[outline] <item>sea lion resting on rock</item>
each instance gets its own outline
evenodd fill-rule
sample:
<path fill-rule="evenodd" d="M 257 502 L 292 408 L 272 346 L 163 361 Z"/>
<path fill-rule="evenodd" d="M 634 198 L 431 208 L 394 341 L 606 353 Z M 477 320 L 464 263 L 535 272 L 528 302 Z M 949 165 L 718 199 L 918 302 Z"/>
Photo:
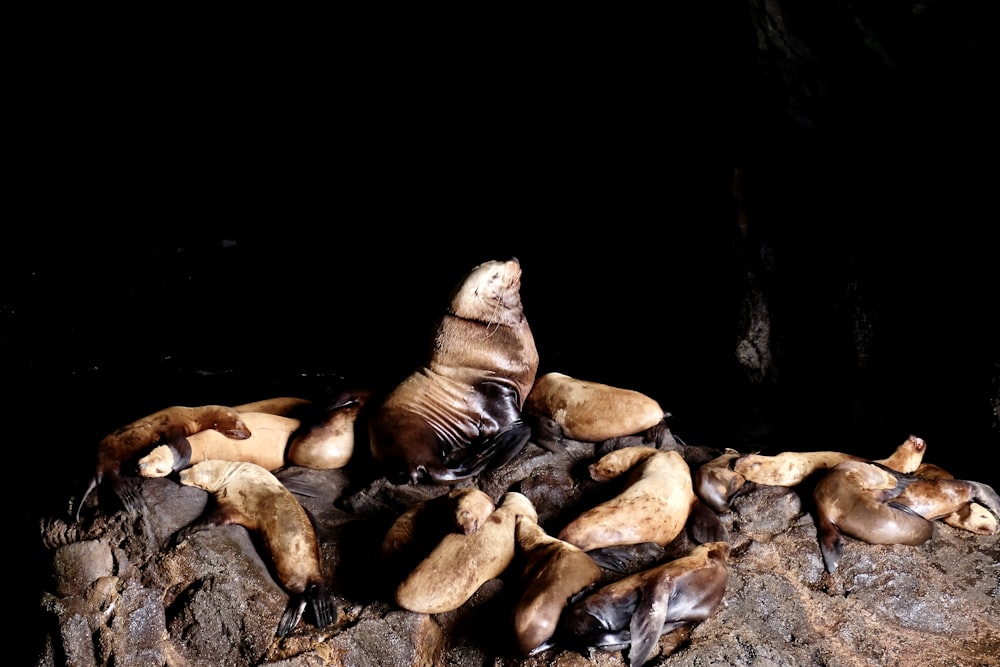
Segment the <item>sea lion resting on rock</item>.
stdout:
<path fill-rule="evenodd" d="M 516 518 L 516 537 L 518 548 L 525 558 L 525 564 L 521 577 L 522 592 L 514 609 L 513 616 L 515 639 L 520 653 L 526 657 L 546 649 L 551 645 L 549 641 L 555 633 L 560 616 L 570 600 L 595 584 L 601 577 L 601 568 L 586 552 L 569 543 L 547 534 L 541 526 L 523 515 Z"/>
<path fill-rule="evenodd" d="M 412 483 L 427 479 L 436 483 L 452 483 L 504 464 L 520 452 L 530 437 L 530 427 L 522 420 L 521 409 L 536 376 L 538 360 L 534 339 L 523 311 L 520 295 L 521 268 L 517 260 L 484 262 L 470 271 L 453 292 L 448 309 L 439 321 L 428 363 L 402 381 L 379 405 L 369 421 L 370 448 L 375 461 L 389 469 L 390 475 L 402 472 Z"/>
<path fill-rule="evenodd" d="M 772 456 L 749 454 L 740 457 L 733 463 L 733 470 L 743 476 L 744 480 L 762 484 L 784 486 L 796 486 L 818 471 L 832 468 L 845 461 L 857 461 L 868 462 L 869 459 L 835 451 L 814 451 L 812 452 L 785 452 Z M 910 473 L 920 464 L 926 448 L 926 442 L 922 439 L 911 434 L 894 452 L 890 457 L 874 461 L 899 472 Z"/>
<path fill-rule="evenodd" d="M 577 379 L 555 371 L 538 377 L 527 396 L 523 410 L 537 419 L 538 427 L 537 437 L 547 448 L 550 441 L 562 442 L 564 438 L 589 442 L 601 442 L 611 438 L 632 435 L 653 427 L 664 419 L 665 413 L 655 400 L 637 391 Z"/>
<path fill-rule="evenodd" d="M 174 542 L 181 544 L 194 532 L 217 526 L 237 524 L 260 535 L 274 568 L 278 582 L 289 593 L 290 599 L 277 627 L 277 636 L 284 637 L 297 625 L 307 604 L 312 608 L 316 627 L 324 627 L 337 621 L 337 607 L 326 591 L 318 541 L 312 521 L 298 501 L 272 473 L 253 463 L 216 460 L 207 460 L 180 471 L 180 484 L 198 487 L 214 495 L 216 507 L 196 522 L 179 531 Z"/>
<path fill-rule="evenodd" d="M 245 440 L 252 435 L 237 411 L 231 407 L 219 405 L 204 405 L 195 407 L 181 406 L 167 407 L 123 426 L 105 436 L 98 444 L 96 470 L 77 507 L 75 520 L 79 521 L 80 511 L 88 496 L 102 481 L 106 475 L 112 479 L 113 487 L 126 509 L 131 512 L 136 511 L 141 505 L 141 500 L 132 488 L 121 480 L 122 467 L 150 448 L 162 443 L 168 443 L 183 447 L 188 436 L 207 430 L 216 431 L 228 439 Z"/>
<path fill-rule="evenodd" d="M 696 495 L 713 510 L 720 513 L 726 510 L 734 496 L 744 487 L 745 477 L 733 469 L 734 462 L 739 459 L 741 455 L 738 451 L 727 447 L 723 454 L 699 466 L 694 473 L 694 487 Z"/>
<path fill-rule="evenodd" d="M 924 543 L 933 535 L 933 523 L 909 507 L 897 503 L 893 500 L 902 493 L 905 485 L 888 468 L 867 462 L 850 460 L 839 464 L 823 475 L 813 491 L 816 509 L 817 529 L 821 551 L 827 571 L 831 573 L 837 569 L 842 553 L 842 534 L 872 544 L 894 544 L 917 545 Z"/>
<path fill-rule="evenodd" d="M 468 534 L 450 533 L 410 572 L 397 588 L 395 597 L 398 605 L 406 610 L 431 614 L 450 611 L 462 606 L 486 581 L 498 577 L 511 563 L 515 555 L 515 520 L 520 515 L 537 522 L 537 514 L 530 500 L 518 492 L 507 492 L 497 507 L 475 533 Z"/>
<path fill-rule="evenodd" d="M 949 473 L 936 465 L 924 463 L 913 472 L 912 478 L 900 494 L 893 499 L 895 503 L 906 506 L 929 520 L 940 519 L 948 525 L 982 535 L 991 535 L 997 533 L 1000 514 L 1000 498 L 994 489 L 986 484 L 965 480 L 957 480 Z"/>
<path fill-rule="evenodd" d="M 642 667 L 649 659 L 661 636 L 683 626 L 691 626 L 703 622 L 717 609 L 724 595 L 728 579 L 727 559 L 730 551 L 729 542 L 720 541 L 700 545 L 691 550 L 688 555 L 625 577 L 586 594 L 567 607 L 559 626 L 559 642 L 588 649 L 593 648 L 609 651 L 628 649 L 629 664 L 633 667 Z"/>
<path fill-rule="evenodd" d="M 690 468 L 678 452 L 638 446 L 611 451 L 589 467 L 590 476 L 597 481 L 611 480 L 627 473 L 624 489 L 613 498 L 583 512 L 558 532 L 558 538 L 587 551 L 615 546 L 653 542 L 664 548 L 683 530 L 698 500 L 694 493 Z M 696 513 L 697 525 L 691 527 L 693 535 L 700 543 L 729 538 L 727 532 L 715 512 L 706 511 Z"/>

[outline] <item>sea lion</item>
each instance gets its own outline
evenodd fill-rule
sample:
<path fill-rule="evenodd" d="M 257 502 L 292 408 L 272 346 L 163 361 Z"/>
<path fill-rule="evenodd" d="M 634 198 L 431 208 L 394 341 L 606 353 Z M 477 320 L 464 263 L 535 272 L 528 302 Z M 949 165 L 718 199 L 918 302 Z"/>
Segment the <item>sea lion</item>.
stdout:
<path fill-rule="evenodd" d="M 694 474 L 694 487 L 696 495 L 709 507 L 713 510 L 720 513 L 726 511 L 732 498 L 743 488 L 746 480 L 743 475 L 735 471 L 733 467 L 735 462 L 742 455 L 737 451 L 727 447 L 723 454 L 706 462 L 697 468 Z"/>
<path fill-rule="evenodd" d="M 237 411 L 231 407 L 219 405 L 205 405 L 196 407 L 180 406 L 167 407 L 123 426 L 108 434 L 98 443 L 96 469 L 78 505 L 75 517 L 78 523 L 81 509 L 90 493 L 100 484 L 106 475 L 111 479 L 115 491 L 128 511 L 136 511 L 142 502 L 133 489 L 121 480 L 122 467 L 136 456 L 161 443 L 182 444 L 186 437 L 205 430 L 214 430 L 231 439 L 246 440 L 251 434 Z"/>
<path fill-rule="evenodd" d="M 724 597 L 729 575 L 727 560 L 730 550 L 730 543 L 722 541 L 698 545 L 685 556 L 625 577 L 589 592 L 568 606 L 560 623 L 559 638 L 566 643 L 587 649 L 595 648 L 607 651 L 628 650 L 629 664 L 633 667 L 642 667 L 649 659 L 661 636 L 685 626 L 693 626 L 706 620 L 718 607 Z"/>
<path fill-rule="evenodd" d="M 366 390 L 355 390 L 341 393 L 316 419 L 304 420 L 300 433 L 294 434 L 288 447 L 287 458 L 288 463 L 315 469 L 336 469 L 344 467 L 350 460 L 353 454 L 355 443 L 355 428 L 358 416 L 370 396 L 370 392 Z"/>
<path fill-rule="evenodd" d="M 520 581 L 523 590 L 513 610 L 513 621 L 516 644 L 522 656 L 531 656 L 548 648 L 563 610 L 571 599 L 597 583 L 602 575 L 601 567 L 584 551 L 569 543 L 547 534 L 543 528 L 526 516 L 517 516 L 515 527 L 518 550 L 526 558 Z"/>
<path fill-rule="evenodd" d="M 948 525 L 982 535 L 991 535 L 998 532 L 998 519 L 1000 515 L 1000 498 L 994 489 L 988 485 L 973 481 L 956 479 L 945 470 L 932 464 L 923 463 L 912 475 L 913 480 L 909 482 L 900 494 L 894 498 L 894 502 L 906 506 L 929 520 L 941 520 Z"/>
<path fill-rule="evenodd" d="M 520 295 L 521 268 L 517 259 L 485 262 L 472 269 L 453 291 L 447 311 L 438 322 L 428 362 L 405 379 L 380 403 L 369 421 L 370 448 L 375 461 L 389 471 L 390 476 L 400 473 L 414 483 L 425 480 L 446 485 L 503 465 L 520 452 L 530 437 L 530 427 L 522 419 L 521 409 L 537 373 L 538 355 L 531 330 L 524 315 Z"/>
<path fill-rule="evenodd" d="M 813 491 L 820 548 L 827 571 L 833 573 L 838 567 L 842 551 L 842 534 L 872 544 L 893 544 L 918 545 L 927 541 L 933 535 L 933 523 L 909 507 L 893 501 L 904 489 L 905 484 L 886 467 L 862 461 L 849 460 L 838 464 L 822 476 Z"/>
<path fill-rule="evenodd" d="M 628 473 L 624 488 L 616 496 L 585 511 L 561 529 L 557 537 L 586 551 L 615 546 L 654 542 L 663 548 L 679 534 L 687 522 L 697 498 L 694 493 L 690 468 L 677 451 L 664 451 L 651 447 L 636 446 L 623 448 L 606 454 L 588 468 L 591 476 L 595 481 L 607 481 Z M 709 535 L 725 535 L 725 530 L 715 513 L 700 513 L 699 518 L 712 516 L 719 526 L 703 528 L 696 532 Z"/>
<path fill-rule="evenodd" d="M 264 412 L 244 412 L 239 415 L 252 434 L 244 440 L 235 440 L 211 429 L 193 434 L 175 443 L 169 443 L 156 447 L 138 461 L 138 473 L 144 477 L 164 477 L 175 471 L 206 460 L 247 461 L 272 471 L 285 465 L 285 455 L 291 435 L 300 427 L 300 420 Z"/>
<path fill-rule="evenodd" d="M 818 471 L 830 469 L 845 461 L 871 461 L 862 457 L 834 451 L 790 452 L 769 456 L 754 454 L 741 455 L 733 464 L 733 470 L 743 476 L 745 480 L 761 484 L 792 487 L 799 484 Z M 902 473 L 910 473 L 920 464 L 926 449 L 925 440 L 911 434 L 889 457 L 874 461 Z"/>
<path fill-rule="evenodd" d="M 180 471 L 180 484 L 201 488 L 214 495 L 216 507 L 178 533 L 176 543 L 180 544 L 197 531 L 217 526 L 237 524 L 260 535 L 273 565 L 277 580 L 289 595 L 289 602 L 279 622 L 276 633 L 279 638 L 288 635 L 300 620 L 307 603 L 311 607 L 317 628 L 335 623 L 338 613 L 336 606 L 326 589 L 322 571 L 320 550 L 312 520 L 297 500 L 272 473 L 253 463 L 216 460 L 207 460 Z"/>
<path fill-rule="evenodd" d="M 395 599 L 400 608 L 420 613 L 434 614 L 454 610 L 466 602 L 486 581 L 498 577 L 511 563 L 515 555 L 515 522 L 518 514 L 537 522 L 537 514 L 530 500 L 519 492 L 507 492 L 498 505 L 476 532 L 466 535 L 455 532 L 447 534 L 440 542 L 404 579 L 396 589 Z"/>
<path fill-rule="evenodd" d="M 279 396 L 231 406 L 240 413 L 249 412 L 261 412 L 300 419 L 314 408 L 314 402 L 310 399 L 292 396 Z"/>
<path fill-rule="evenodd" d="M 538 418 L 541 435 L 561 442 L 564 437 L 579 441 L 596 442 L 635 434 L 650 428 L 663 420 L 666 414 L 657 401 L 637 391 L 578 379 L 556 372 L 549 372 L 537 378 L 526 398 L 523 411 Z"/>

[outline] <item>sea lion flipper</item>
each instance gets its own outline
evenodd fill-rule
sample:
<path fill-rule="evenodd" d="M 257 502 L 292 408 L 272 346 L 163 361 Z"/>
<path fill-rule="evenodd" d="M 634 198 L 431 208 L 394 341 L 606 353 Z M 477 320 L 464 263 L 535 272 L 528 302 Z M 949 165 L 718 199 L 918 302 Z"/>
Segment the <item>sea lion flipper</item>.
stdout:
<path fill-rule="evenodd" d="M 483 439 L 462 451 L 456 453 L 465 454 L 460 458 L 454 457 L 443 462 L 448 472 L 445 478 L 439 479 L 434 472 L 428 471 L 435 482 L 441 483 L 475 476 L 487 468 L 494 469 L 504 465 L 516 456 L 523 449 L 531 435 L 531 428 L 521 420 L 517 420 L 504 430 Z"/>
<path fill-rule="evenodd" d="M 976 482 L 970 482 L 974 490 L 973 496 L 973 500 L 983 506 L 1000 522 L 1000 495 L 990 486 L 984 483 Z"/>
<path fill-rule="evenodd" d="M 284 637 L 288 635 L 300 621 L 307 603 L 305 594 L 291 595 L 289 601 L 282 615 L 278 625 L 276 633 L 278 637 Z"/>
<path fill-rule="evenodd" d="M 728 531 L 718 514 L 706 504 L 697 499 L 692 505 L 687 522 L 688 532 L 692 539 L 701 544 L 713 542 L 729 542 L 730 538 Z"/>
<path fill-rule="evenodd" d="M 321 628 L 333 624 L 337 619 L 338 611 L 337 607 L 332 598 L 322 586 L 314 584 L 309 587 L 306 592 L 306 596 L 311 606 L 316 626 Z"/>
<path fill-rule="evenodd" d="M 820 517 L 817 522 L 817 529 L 820 547 L 825 566 L 828 572 L 832 573 L 837 569 L 842 553 L 842 542 L 839 529 L 823 517 Z"/>
<path fill-rule="evenodd" d="M 585 552 L 601 567 L 617 573 L 625 573 L 628 569 L 629 563 L 633 560 L 633 556 L 627 551 L 623 549 L 612 547 L 602 547 Z"/>
<path fill-rule="evenodd" d="M 632 667 L 640 667 L 647 662 L 662 633 L 667 616 L 669 595 L 664 596 L 662 601 L 657 596 L 648 594 L 644 591 L 640 591 L 638 602 L 632 616 L 629 627 L 631 642 L 629 653 L 629 662 Z"/>
<path fill-rule="evenodd" d="M 114 492 L 121 502 L 125 510 L 131 514 L 135 514 L 141 511 L 145 506 L 145 502 L 140 493 L 141 481 L 130 477 L 124 477 L 113 473 L 108 476 L 111 482 L 111 487 Z"/>

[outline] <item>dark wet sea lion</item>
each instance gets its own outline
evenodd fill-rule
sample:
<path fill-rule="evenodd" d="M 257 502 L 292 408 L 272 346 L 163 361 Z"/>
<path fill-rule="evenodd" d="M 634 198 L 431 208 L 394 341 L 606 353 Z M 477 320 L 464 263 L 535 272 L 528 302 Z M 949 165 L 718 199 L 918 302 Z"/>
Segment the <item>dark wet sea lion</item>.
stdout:
<path fill-rule="evenodd" d="M 930 539 L 933 533 L 933 524 L 911 508 L 893 501 L 903 492 L 905 485 L 888 468 L 861 461 L 845 461 L 826 472 L 818 482 L 813 492 L 820 548 L 827 571 L 832 573 L 838 568 L 842 551 L 842 534 L 872 544 L 892 544 L 919 545 Z"/>
<path fill-rule="evenodd" d="M 351 460 L 355 445 L 355 428 L 360 413 L 370 396 L 370 392 L 366 390 L 352 390 L 341 394 L 319 413 L 309 418 L 304 417 L 300 431 L 294 434 L 291 438 L 286 456 L 288 463 L 315 469 L 335 469 L 342 468 Z"/>
<path fill-rule="evenodd" d="M 250 437 L 251 433 L 244 423 L 238 411 L 231 407 L 219 405 L 204 405 L 195 407 L 172 406 L 146 416 L 123 426 L 110 433 L 98 443 L 96 471 L 77 505 L 76 520 L 79 521 L 80 511 L 90 493 L 108 476 L 127 510 L 135 512 L 141 502 L 129 486 L 121 482 L 122 467 L 139 455 L 160 444 L 182 444 L 186 437 L 205 430 L 214 430 L 231 439 L 244 440 Z"/>
<path fill-rule="evenodd" d="M 598 582 L 602 574 L 600 566 L 585 552 L 577 547 L 550 535 L 534 521 L 519 515 L 516 520 L 516 538 L 519 551 L 524 557 L 524 567 L 520 579 L 522 591 L 513 611 L 514 634 L 518 649 L 524 657 L 530 656 L 548 648 L 562 612 L 572 599 Z"/>
<path fill-rule="evenodd" d="M 664 419 L 665 413 L 656 400 L 637 391 L 579 379 L 558 372 L 549 372 L 537 378 L 524 403 L 524 412 L 550 421 L 555 424 L 553 436 L 557 441 L 564 437 L 580 441 L 599 442 L 613 438 L 635 434 L 653 427 Z"/>
<path fill-rule="evenodd" d="M 866 462 L 870 459 L 835 451 L 818 451 L 796 452 L 788 451 L 772 456 L 753 454 L 746 454 L 739 457 L 732 466 L 734 471 L 743 476 L 745 480 L 762 484 L 784 486 L 796 486 L 818 471 L 830 469 L 845 461 L 859 461 Z M 926 442 L 921 438 L 910 435 L 888 458 L 874 460 L 898 472 L 910 473 L 920 465 L 926 449 Z"/>
<path fill-rule="evenodd" d="M 201 488 L 214 495 L 216 506 L 197 521 L 179 532 L 176 541 L 179 545 L 194 532 L 221 525 L 238 524 L 261 536 L 274 568 L 278 582 L 290 594 L 289 602 L 278 624 L 276 636 L 284 637 L 299 623 L 307 603 L 311 607 L 317 628 L 329 625 L 337 621 L 337 608 L 326 590 L 318 541 L 312 521 L 298 501 L 272 473 L 253 463 L 211 460 L 198 463 L 179 472 L 181 484 Z"/>
<path fill-rule="evenodd" d="M 568 606 L 560 623 L 558 642 L 587 649 L 594 648 L 609 651 L 628 649 L 629 664 L 634 667 L 642 667 L 649 659 L 661 636 L 684 626 L 692 626 L 705 620 L 717 609 L 724 596 L 729 574 L 727 562 L 730 546 L 727 542 L 714 542 L 700 545 L 691 550 L 687 556 L 629 575 L 586 594 Z"/>
<path fill-rule="evenodd" d="M 517 260 L 486 262 L 472 269 L 453 291 L 448 309 L 438 322 L 432 349 L 427 363 L 405 379 L 376 407 L 368 423 L 372 457 L 392 475 L 400 473 L 413 482 L 451 483 L 503 465 L 521 451 L 531 435 L 530 428 L 522 419 L 521 409 L 536 376 L 538 360 L 534 339 L 523 311 L 520 296 L 521 269 Z"/>
<path fill-rule="evenodd" d="M 450 611 L 461 607 L 486 581 L 499 577 L 514 559 L 516 550 L 515 523 L 518 516 L 523 516 L 532 521 L 538 521 L 536 512 L 528 497 L 516 492 L 507 492 L 495 509 L 477 531 L 467 535 L 454 532 L 447 534 L 439 543 L 404 579 L 396 589 L 395 600 L 400 607 L 409 611 L 432 614 Z"/>
<path fill-rule="evenodd" d="M 742 454 L 733 449 L 727 448 L 723 454 L 699 466 L 694 473 L 694 487 L 696 495 L 711 509 L 720 513 L 727 510 L 732 499 L 744 486 L 746 479 L 739 473 L 734 470 L 733 465 Z"/>

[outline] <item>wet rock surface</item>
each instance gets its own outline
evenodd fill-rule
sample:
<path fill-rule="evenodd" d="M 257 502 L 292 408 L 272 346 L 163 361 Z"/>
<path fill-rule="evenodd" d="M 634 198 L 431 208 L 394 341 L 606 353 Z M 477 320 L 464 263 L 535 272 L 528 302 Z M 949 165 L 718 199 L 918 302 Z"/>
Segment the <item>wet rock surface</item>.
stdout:
<path fill-rule="evenodd" d="M 288 598 L 270 574 L 268 557 L 245 528 L 230 525 L 198 533 L 179 546 L 172 545 L 172 533 L 204 512 L 208 495 L 167 478 L 142 481 L 143 513 L 128 515 L 105 496 L 79 527 L 50 516 L 38 525 L 53 576 L 41 600 L 49 629 L 37 665 L 283 665 L 454 665 L 628 665 L 627 651 L 586 651 L 558 645 L 529 659 L 516 654 L 511 613 L 520 591 L 518 559 L 498 578 L 488 581 L 459 609 L 432 615 L 403 611 L 392 600 L 399 574 L 380 561 L 381 542 L 392 522 L 408 508 L 448 492 L 447 486 L 390 484 L 359 457 L 342 470 L 320 471 L 291 467 L 277 473 L 294 488 L 313 491 L 297 497 L 316 519 L 326 575 L 341 612 L 335 625 L 320 630 L 311 625 L 308 613 L 289 637 L 275 639 L 275 629 Z M 730 535 L 729 581 L 720 607 L 702 624 L 663 635 L 649 664 L 724 665 L 801 664 L 864 665 L 1000 665 L 1000 535 L 979 536 L 936 522 L 932 539 L 921 546 L 873 545 L 846 538 L 842 562 L 834 575 L 825 572 L 806 489 L 748 484 L 720 516 Z M 595 483 L 586 476 L 586 465 L 611 448 L 643 444 L 679 451 L 694 471 L 715 450 L 683 444 L 665 429 L 596 444 L 569 442 L 564 452 L 552 452 L 531 444 L 508 466 L 470 482 L 493 496 L 512 489 L 525 494 L 538 509 L 539 523 L 552 535 L 578 512 L 612 493 L 613 482 Z M 685 555 L 695 544 L 684 533 L 663 549 L 652 544 L 627 547 L 629 572 Z M 602 584 L 624 575 L 603 570 Z"/>

